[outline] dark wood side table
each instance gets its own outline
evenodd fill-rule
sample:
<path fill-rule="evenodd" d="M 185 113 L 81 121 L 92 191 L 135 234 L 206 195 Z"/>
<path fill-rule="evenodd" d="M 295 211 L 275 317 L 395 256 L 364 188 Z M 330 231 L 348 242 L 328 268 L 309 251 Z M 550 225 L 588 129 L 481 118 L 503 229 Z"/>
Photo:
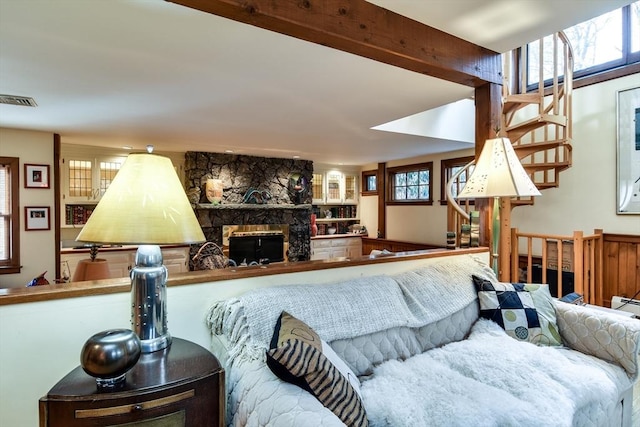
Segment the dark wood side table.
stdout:
<path fill-rule="evenodd" d="M 210 426 L 223 427 L 224 423 L 225 406 L 224 371 L 215 356 L 197 344 L 174 337 L 170 348 L 140 356 L 140 361 L 127 373 L 125 387 L 117 392 L 101 393 L 97 391 L 95 379 L 87 374 L 78 366 L 55 385 L 39 402 L 40 427 L 113 426 L 123 425 L 132 426 L 191 427 Z"/>

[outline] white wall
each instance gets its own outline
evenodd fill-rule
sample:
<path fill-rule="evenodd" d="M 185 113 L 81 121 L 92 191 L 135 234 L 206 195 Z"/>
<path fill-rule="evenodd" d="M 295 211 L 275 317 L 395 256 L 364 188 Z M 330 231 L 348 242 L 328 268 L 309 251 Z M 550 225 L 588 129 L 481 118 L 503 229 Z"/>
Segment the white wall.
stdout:
<path fill-rule="evenodd" d="M 574 90 L 573 107 L 573 164 L 571 168 L 560 173 L 560 188 L 542 190 L 542 197 L 536 198 L 534 205 L 518 207 L 512 210 L 512 226 L 524 232 L 570 235 L 575 231 L 581 230 L 588 235 L 595 229 L 603 229 L 605 233 L 640 234 L 640 215 L 616 215 L 616 115 L 617 91 L 640 86 L 640 74 L 625 77 Z M 433 161 L 434 181 L 434 205 L 413 207 L 387 206 L 387 238 L 391 239 L 445 245 L 446 207 L 436 203 L 440 193 L 440 160 L 474 154 L 472 149 L 440 155 L 412 158 L 388 163 L 386 167 Z M 373 237 L 377 226 L 377 196 L 362 196 L 361 201 L 361 218 Z M 366 165 L 363 170 L 376 169 L 377 165 Z"/>
<path fill-rule="evenodd" d="M 24 287 L 30 280 L 47 270 L 46 278 L 52 283 L 55 278 L 55 233 L 54 220 L 56 213 L 54 207 L 55 195 L 53 173 L 54 169 L 53 146 L 53 133 L 39 132 L 0 128 L 0 156 L 16 157 L 20 158 L 19 209 L 20 233 L 20 259 L 23 267 L 20 273 L 0 275 L 0 287 Z M 24 163 L 31 164 L 41 164 L 50 166 L 50 189 L 24 189 Z M 48 206 L 50 210 L 51 230 L 25 231 L 24 206 Z"/>
<path fill-rule="evenodd" d="M 33 427 L 38 426 L 38 400 L 43 396 L 67 373 L 79 365 L 81 348 L 86 340 L 95 333 L 111 328 L 129 328 L 130 310 L 130 293 L 119 293 L 12 305 L 0 305 L 0 426 Z M 379 274 L 393 274 L 432 263 L 441 258 L 427 258 L 324 270 L 285 274 L 173 287 L 167 289 L 167 307 L 169 331 L 174 336 L 193 341 L 206 348 L 210 348 L 210 335 L 205 323 L 206 313 L 214 301 L 230 298 L 253 288 L 280 285 L 312 283 L 324 283 Z M 487 263 L 488 256 L 484 253 L 477 255 Z"/>
<path fill-rule="evenodd" d="M 446 246 L 447 221 L 446 219 L 447 211 L 446 205 L 440 205 L 441 193 L 441 161 L 448 159 L 474 155 L 474 148 L 468 149 L 387 162 L 386 167 L 391 167 L 428 162 L 433 162 L 433 187 L 432 191 L 433 205 L 429 206 L 386 206 L 386 239 Z M 369 237 L 376 237 L 378 218 L 377 210 L 378 196 L 360 196 L 360 215 L 361 223 L 365 225 L 369 232 Z M 363 171 L 377 169 L 377 165 L 365 165 L 362 169 Z"/>

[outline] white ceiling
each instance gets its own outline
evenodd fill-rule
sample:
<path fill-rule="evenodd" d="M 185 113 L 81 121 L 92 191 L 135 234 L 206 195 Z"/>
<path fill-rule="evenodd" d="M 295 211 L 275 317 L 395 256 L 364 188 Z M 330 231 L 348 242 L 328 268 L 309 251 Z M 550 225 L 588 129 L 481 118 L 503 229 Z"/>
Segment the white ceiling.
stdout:
<path fill-rule="evenodd" d="M 0 104 L 0 126 L 60 133 L 63 143 L 121 147 L 128 144 L 138 150 L 151 143 L 160 151 L 222 151 L 230 149 L 237 153 L 270 157 L 300 157 L 322 163 L 358 165 L 472 147 L 460 134 L 465 128 L 473 132 L 473 117 L 455 118 L 451 133 L 430 124 L 433 119 L 441 120 L 444 109 L 414 117 L 431 137 L 400 134 L 370 128 L 473 96 L 473 88 L 450 83 L 159 0 L 55 0 L 0 0 L 0 93 L 33 97 L 39 105 L 35 108 Z M 631 0 L 375 0 L 371 2 L 493 50 L 503 52 L 626 4 Z"/>

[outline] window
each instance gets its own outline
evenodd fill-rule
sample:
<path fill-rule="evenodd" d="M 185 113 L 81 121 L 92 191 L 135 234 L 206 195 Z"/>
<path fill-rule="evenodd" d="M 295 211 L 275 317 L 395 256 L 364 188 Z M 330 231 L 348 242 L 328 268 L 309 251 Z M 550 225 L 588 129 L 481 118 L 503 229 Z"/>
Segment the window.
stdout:
<path fill-rule="evenodd" d="M 387 168 L 388 178 L 388 200 L 387 204 L 432 204 L 432 162 L 405 166 L 392 168 Z"/>
<path fill-rule="evenodd" d="M 640 2 L 635 2 L 630 5 L 607 13 L 564 30 L 572 46 L 574 57 L 574 79 L 592 75 L 635 63 L 640 61 Z M 540 43 L 536 41 L 529 44 L 527 50 L 527 83 L 530 89 L 536 86 L 542 66 L 544 80 L 550 82 L 554 72 L 548 67 L 552 62 L 551 56 L 539 59 Z M 552 45 L 552 36 L 548 36 L 543 40 L 545 52 L 553 52 Z"/>
<path fill-rule="evenodd" d="M 19 159 L 12 157 L 0 157 L 0 270 L 0 274 L 9 274 L 18 273 L 20 270 L 19 225 L 19 201 L 18 197 L 19 193 Z"/>
<path fill-rule="evenodd" d="M 366 196 L 371 195 L 378 195 L 377 182 L 377 170 L 371 170 L 369 171 L 362 171 L 362 195 Z"/>
<path fill-rule="evenodd" d="M 446 190 L 446 186 L 449 180 L 469 163 L 475 159 L 472 155 L 467 157 L 464 157 L 448 159 L 441 162 L 441 188 L 440 205 L 447 205 Z M 471 166 L 469 170 L 464 171 L 459 177 L 452 190 L 454 198 L 459 194 L 466 184 L 468 177 L 473 173 L 474 166 Z M 469 201 L 473 204 L 473 199 Z"/>

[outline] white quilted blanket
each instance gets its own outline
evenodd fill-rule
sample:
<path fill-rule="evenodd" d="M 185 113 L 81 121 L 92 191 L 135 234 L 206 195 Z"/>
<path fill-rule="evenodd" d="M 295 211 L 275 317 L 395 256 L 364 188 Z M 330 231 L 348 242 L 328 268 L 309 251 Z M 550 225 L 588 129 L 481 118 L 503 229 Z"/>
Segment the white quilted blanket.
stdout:
<path fill-rule="evenodd" d="M 540 347 L 510 339 L 496 323 L 481 319 L 476 323 L 469 338 L 413 357 L 403 362 L 395 360 L 387 361 L 375 369 L 372 378 L 363 382 L 361 388 L 366 409 L 371 426 L 408 427 L 453 426 L 536 426 L 606 426 L 617 409 L 616 404 L 619 394 L 631 385 L 631 381 L 622 368 L 571 350 L 548 347 Z"/>

